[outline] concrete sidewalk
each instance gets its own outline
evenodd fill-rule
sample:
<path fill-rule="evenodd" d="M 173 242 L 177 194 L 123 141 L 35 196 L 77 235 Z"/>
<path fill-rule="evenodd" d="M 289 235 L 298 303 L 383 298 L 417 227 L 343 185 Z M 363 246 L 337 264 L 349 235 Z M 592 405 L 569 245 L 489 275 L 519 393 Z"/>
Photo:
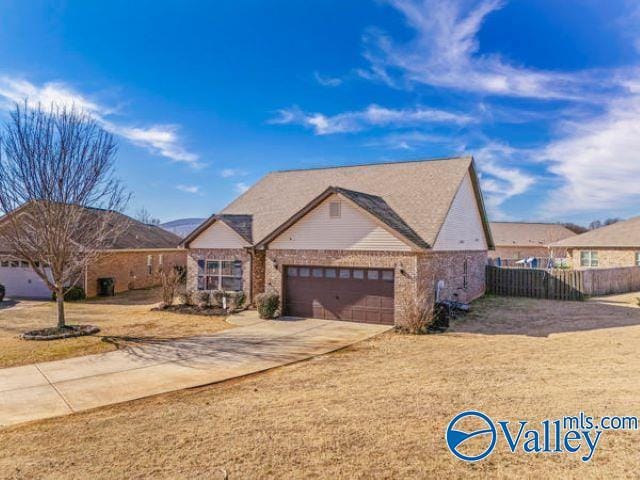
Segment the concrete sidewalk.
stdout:
<path fill-rule="evenodd" d="M 0 369 L 0 426 L 47 418 L 177 390 L 205 385 L 265 370 L 336 350 L 376 335 L 391 328 L 387 326 L 312 319 L 293 319 L 262 321 L 250 313 L 233 321 L 241 326 L 209 336 L 202 336 L 175 340 L 143 339 L 136 345 L 119 351 L 4 369 Z"/>

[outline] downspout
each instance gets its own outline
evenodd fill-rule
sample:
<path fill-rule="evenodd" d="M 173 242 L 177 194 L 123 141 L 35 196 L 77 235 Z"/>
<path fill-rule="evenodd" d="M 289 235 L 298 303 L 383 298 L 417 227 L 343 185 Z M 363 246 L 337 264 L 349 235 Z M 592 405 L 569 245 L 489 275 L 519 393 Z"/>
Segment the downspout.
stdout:
<path fill-rule="evenodd" d="M 250 266 L 249 264 L 250 271 L 249 294 L 249 302 L 247 303 L 253 304 L 254 278 L 254 263 L 255 251 L 255 247 L 251 246 L 252 247 L 246 247 L 248 252 L 250 256 Z"/>

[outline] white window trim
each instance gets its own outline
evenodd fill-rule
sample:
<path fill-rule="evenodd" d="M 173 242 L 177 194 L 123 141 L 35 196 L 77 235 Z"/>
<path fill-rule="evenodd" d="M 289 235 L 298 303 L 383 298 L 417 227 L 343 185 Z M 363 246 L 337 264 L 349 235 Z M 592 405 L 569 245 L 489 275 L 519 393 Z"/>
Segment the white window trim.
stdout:
<path fill-rule="evenodd" d="M 580 250 L 580 266 L 590 268 L 597 268 L 599 265 L 598 250 Z M 586 262 L 583 262 L 583 253 L 586 257 Z M 595 265 L 594 263 L 595 260 Z"/>
<path fill-rule="evenodd" d="M 210 258 L 200 259 L 204 261 L 203 275 L 198 274 L 198 277 L 203 277 L 203 284 L 204 288 L 200 290 L 198 287 L 198 291 L 210 291 L 206 288 L 207 280 L 206 282 L 207 277 L 218 277 L 218 283 L 219 289 L 217 290 L 222 290 L 222 279 L 226 277 L 227 278 L 239 278 L 241 282 L 241 292 L 244 288 L 244 283 L 243 274 L 244 262 L 240 260 L 234 260 Z M 219 262 L 221 265 L 224 262 L 232 263 L 236 262 L 240 262 L 241 269 L 240 276 L 230 275 L 223 275 L 222 272 L 223 270 L 222 265 L 219 266 L 218 273 L 217 275 L 211 274 L 207 274 L 207 262 Z"/>

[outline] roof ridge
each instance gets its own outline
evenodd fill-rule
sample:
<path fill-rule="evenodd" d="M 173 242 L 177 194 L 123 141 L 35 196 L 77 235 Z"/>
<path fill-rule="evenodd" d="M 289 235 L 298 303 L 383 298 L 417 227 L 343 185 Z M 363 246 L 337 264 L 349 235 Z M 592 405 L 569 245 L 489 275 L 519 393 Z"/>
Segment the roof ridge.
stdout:
<path fill-rule="evenodd" d="M 407 160 L 395 161 L 373 162 L 349 165 L 341 165 L 316 167 L 276 170 L 268 173 L 268 175 L 300 171 L 322 170 L 335 169 L 351 168 L 375 166 L 414 163 L 424 163 L 440 161 L 467 160 L 471 160 L 473 155 L 462 155 L 460 156 L 456 156 L 415 159 Z"/>

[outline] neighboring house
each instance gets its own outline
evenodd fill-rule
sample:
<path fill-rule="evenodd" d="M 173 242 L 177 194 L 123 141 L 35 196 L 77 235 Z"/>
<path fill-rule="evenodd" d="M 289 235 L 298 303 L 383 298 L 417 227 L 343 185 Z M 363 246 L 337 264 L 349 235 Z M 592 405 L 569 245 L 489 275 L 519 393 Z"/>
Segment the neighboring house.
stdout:
<path fill-rule="evenodd" d="M 622 221 L 556 242 L 551 245 L 554 252 L 558 249 L 566 249 L 568 257 L 573 268 L 603 268 L 640 266 L 640 217 L 635 217 L 625 221 Z"/>
<path fill-rule="evenodd" d="M 85 271 L 80 282 L 89 298 L 98 295 L 98 278 L 113 278 L 115 282 L 115 292 L 119 293 L 133 289 L 146 288 L 160 285 L 160 270 L 186 266 L 186 252 L 178 247 L 181 238 L 157 226 L 144 224 L 125 215 L 118 214 L 126 225 L 123 233 L 110 242 L 109 248 L 102 250 L 100 256 Z M 12 257 L 0 246 L 0 283 L 6 287 L 6 297 L 51 298 L 51 292 L 43 281 L 30 267 L 25 260 Z M 92 209 L 92 214 L 99 215 L 105 211 Z"/>
<path fill-rule="evenodd" d="M 524 222 L 490 222 L 495 249 L 488 254 L 491 259 L 500 259 L 507 263 L 533 257 L 545 259 L 550 257 L 549 244 L 577 235 L 572 231 L 560 224 Z M 553 254 L 554 258 L 564 258 L 567 252 L 557 249 Z"/>
<path fill-rule="evenodd" d="M 392 323 L 400 317 L 406 304 L 422 296 L 431 303 L 437 296 L 468 302 L 484 293 L 487 252 L 493 245 L 473 160 L 467 158 L 391 163 L 274 172 L 267 175 L 218 214 L 212 216 L 186 238 L 182 244 L 189 249 L 187 282 L 189 289 L 208 290 L 219 289 L 243 290 L 250 299 L 264 290 L 280 294 L 284 315 L 383 323 Z"/>

